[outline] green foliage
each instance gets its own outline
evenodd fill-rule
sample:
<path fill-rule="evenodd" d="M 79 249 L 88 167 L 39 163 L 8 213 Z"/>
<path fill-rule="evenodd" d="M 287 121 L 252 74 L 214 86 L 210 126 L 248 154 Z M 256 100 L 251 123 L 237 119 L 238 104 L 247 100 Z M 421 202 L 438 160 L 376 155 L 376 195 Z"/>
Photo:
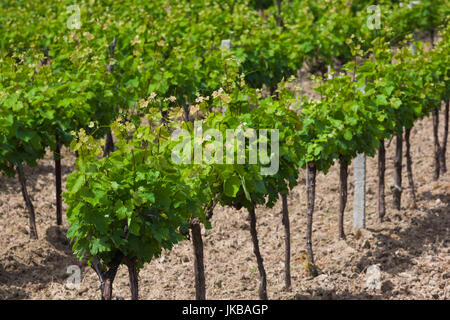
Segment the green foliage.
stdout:
<path fill-rule="evenodd" d="M 449 96 L 448 6 L 445 1 L 422 1 L 416 8 L 400 7 L 397 1 L 295 0 L 282 2 L 283 26 L 278 26 L 275 17 L 278 13 L 274 1 L 157 0 L 153 1 L 78 1 L 81 11 L 81 29 L 68 29 L 67 21 L 73 13 L 66 11 L 73 1 L 22 1 L 0 2 L 0 171 L 14 176 L 14 167 L 27 163 L 32 166 L 44 156 L 46 148 L 54 149 L 57 136 L 79 154 L 75 171 L 68 178 L 65 197 L 68 205 L 69 236 L 79 257 L 99 258 L 105 267 L 118 252 L 138 260 L 140 266 L 182 239 L 192 219 L 198 219 L 210 227 L 204 215 L 216 198 L 222 205 L 251 208 L 258 204 L 272 207 L 281 193 L 285 194 L 297 184 L 299 168 L 313 161 L 318 169 L 326 173 L 335 160 L 343 155 L 349 162 L 358 153 L 374 154 L 380 141 L 411 127 L 416 120 L 427 115 Z M 203 130 L 214 129 L 226 136 L 227 130 L 255 130 L 257 137 L 247 134 L 244 149 L 245 161 L 226 163 L 226 148 L 213 154 L 223 159 L 222 163 L 174 164 L 171 160 L 173 147 L 180 141 L 172 141 L 171 134 L 178 128 L 194 136 L 194 125 L 182 117 L 190 113 L 190 119 L 202 120 Z M 289 88 L 305 62 L 323 73 L 327 65 L 342 65 L 342 71 L 329 80 L 320 79 L 316 90 L 322 99 L 296 99 Z M 432 50 L 425 50 L 412 34 L 439 30 L 442 38 Z M 104 142 L 98 139 L 112 128 L 119 148 L 107 158 L 99 159 Z M 371 15 L 366 8 L 376 2 L 381 8 L 381 29 L 369 29 L 367 22 Z M 248 162 L 252 148 L 263 143 L 268 145 L 269 155 L 260 155 L 255 163 Z M 261 172 L 274 157 L 279 158 L 279 167 L 274 174 L 265 175 Z M 271 128 L 279 131 L 279 151 L 272 150 Z M 218 145 L 214 137 L 200 142 L 202 149 Z M 277 97 L 262 96 L 263 89 L 278 88 Z M 221 48 L 221 40 L 232 40 L 229 53 Z M 267 138 L 262 137 L 259 130 L 269 130 Z M 410 42 L 415 42 L 415 55 L 409 48 Z M 197 142 L 190 140 L 192 156 Z M 263 15 L 255 9 L 266 9 Z"/>
<path fill-rule="evenodd" d="M 119 250 L 127 258 L 136 258 L 140 266 L 154 257 L 159 255 L 162 249 L 169 249 L 176 243 L 184 238 L 183 231 L 186 231 L 190 219 L 196 217 L 205 220 L 202 207 L 205 194 L 195 179 L 186 179 L 178 167 L 170 164 L 167 160 L 170 156 L 168 132 L 161 125 L 156 132 L 145 126 L 135 129 L 131 123 L 124 124 L 116 121 L 113 126 L 115 135 L 120 138 L 117 143 L 118 149 L 107 158 L 97 159 L 101 146 L 97 140 L 81 131 L 72 148 L 81 154 L 76 163 L 76 171 L 69 176 L 67 182 L 68 193 L 64 194 L 69 207 L 67 213 L 68 220 L 71 225 L 68 231 L 68 237 L 73 241 L 75 253 L 81 258 L 87 256 L 91 261 L 95 256 L 106 266 Z"/>

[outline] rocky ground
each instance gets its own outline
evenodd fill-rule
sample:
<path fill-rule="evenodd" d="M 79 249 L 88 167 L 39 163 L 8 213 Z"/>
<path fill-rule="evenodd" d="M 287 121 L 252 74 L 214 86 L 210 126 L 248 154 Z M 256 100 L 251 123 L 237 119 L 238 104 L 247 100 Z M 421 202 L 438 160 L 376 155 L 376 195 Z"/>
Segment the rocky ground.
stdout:
<path fill-rule="evenodd" d="M 269 299 L 450 299 L 450 172 L 433 182 L 433 152 L 432 121 L 428 118 L 418 122 L 412 132 L 412 151 L 418 204 L 416 209 L 411 204 L 408 187 L 404 190 L 401 211 L 391 209 L 392 196 L 390 190 L 392 182 L 394 142 L 387 150 L 386 188 L 387 192 L 387 220 L 380 225 L 377 221 L 377 189 L 376 158 L 368 158 L 367 195 L 367 230 L 352 231 L 353 175 L 349 175 L 349 196 L 345 219 L 346 240 L 337 240 L 338 194 L 338 169 L 335 165 L 327 175 L 319 174 L 317 181 L 316 210 L 314 216 L 313 245 L 320 275 L 312 279 L 305 270 L 306 196 L 303 171 L 298 185 L 289 196 L 292 242 L 292 289 L 284 290 L 284 231 L 281 221 L 281 202 L 272 209 L 257 208 L 257 225 L 261 248 L 268 279 Z M 28 219 L 18 181 L 0 176 L 0 299 L 99 299 L 99 281 L 94 271 L 77 261 L 65 236 L 67 222 L 61 227 L 56 226 L 55 219 L 53 164 L 49 153 L 37 168 L 27 169 L 29 191 L 36 208 L 39 240 L 29 240 Z M 204 230 L 207 299 L 256 299 L 259 278 L 250 235 L 246 212 L 225 208 L 217 208 L 214 213 L 211 230 Z M 140 299 L 195 299 L 192 244 L 185 240 L 147 265 L 140 272 Z M 126 267 L 120 267 L 114 286 L 114 295 L 130 299 Z M 370 265 L 377 265 L 381 271 L 381 290 L 367 289 L 366 271 Z M 66 285 L 69 275 L 66 270 L 73 264 L 81 267 L 81 286 L 77 289 L 68 289 Z M 63 182 L 73 168 L 74 156 L 66 151 L 63 161 Z M 403 183 L 407 187 L 407 176 L 404 170 Z"/>

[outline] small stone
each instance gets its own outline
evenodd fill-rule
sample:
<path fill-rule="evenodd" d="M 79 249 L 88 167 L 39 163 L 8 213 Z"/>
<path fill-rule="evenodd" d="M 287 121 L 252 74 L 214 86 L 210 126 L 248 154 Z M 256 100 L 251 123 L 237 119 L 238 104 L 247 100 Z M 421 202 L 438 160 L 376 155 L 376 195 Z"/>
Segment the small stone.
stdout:
<path fill-rule="evenodd" d="M 367 268 L 366 275 L 366 285 L 369 290 L 381 290 L 382 283 L 381 280 L 381 271 L 378 265 L 372 265 Z"/>
<path fill-rule="evenodd" d="M 366 158 L 365 154 L 358 154 L 353 162 L 354 170 L 354 191 L 353 214 L 353 227 L 356 229 L 365 228 L 365 216 L 366 194 Z"/>

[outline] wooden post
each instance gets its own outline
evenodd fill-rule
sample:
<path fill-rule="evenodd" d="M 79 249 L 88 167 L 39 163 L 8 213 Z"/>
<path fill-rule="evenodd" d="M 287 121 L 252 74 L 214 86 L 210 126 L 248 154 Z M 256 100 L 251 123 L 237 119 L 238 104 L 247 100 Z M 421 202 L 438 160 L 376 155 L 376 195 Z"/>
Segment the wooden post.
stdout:
<path fill-rule="evenodd" d="M 288 206 L 287 194 L 281 194 L 282 202 L 282 222 L 284 226 L 285 230 L 285 289 L 288 290 L 291 286 L 291 276 L 290 263 L 291 247 L 290 243 L 291 239 L 290 234 L 290 226 Z"/>
<path fill-rule="evenodd" d="M 255 207 L 253 206 L 248 209 L 249 213 L 250 221 L 250 231 L 253 244 L 253 251 L 256 257 L 259 272 L 260 276 L 259 295 L 260 300 L 268 300 L 267 289 L 267 281 L 266 272 L 263 263 L 263 259 L 260 252 L 258 237 L 257 238 L 256 220 Z"/>
<path fill-rule="evenodd" d="M 221 43 L 222 53 L 229 52 L 231 51 L 231 40 L 222 40 Z M 224 116 L 227 109 L 227 106 L 224 106 L 222 112 L 222 113 Z"/>
<path fill-rule="evenodd" d="M 56 146 L 54 154 L 55 172 L 56 197 L 56 215 L 57 225 L 62 225 L 62 199 L 61 195 L 62 193 L 62 183 L 61 160 L 61 145 L 60 138 L 58 134 L 56 134 Z"/>
<path fill-rule="evenodd" d="M 366 158 L 365 154 L 361 153 L 354 159 L 354 194 L 353 217 L 353 221 L 354 229 L 365 228 L 365 213 L 366 191 Z M 360 90 L 364 93 L 365 91 L 365 84 Z"/>
<path fill-rule="evenodd" d="M 231 49 L 231 40 L 222 40 L 221 43 L 221 47 L 227 52 L 229 52 Z"/>
<path fill-rule="evenodd" d="M 109 154 L 114 151 L 115 146 L 114 145 L 112 133 L 110 128 L 106 135 L 103 157 L 109 157 Z M 114 55 L 117 43 L 117 37 L 114 36 L 113 40 L 109 48 L 110 50 L 110 60 L 114 58 Z M 106 66 L 107 70 L 110 75 L 113 71 L 114 66 L 109 64 L 107 65 Z M 116 88 L 117 90 L 117 86 L 116 84 Z"/>
<path fill-rule="evenodd" d="M 194 257 L 194 268 L 195 282 L 196 296 L 196 300 L 206 300 L 206 287 L 205 280 L 204 263 L 203 242 L 201 233 L 201 229 L 200 222 L 195 219 L 191 224 L 192 239 L 193 243 Z"/>
<path fill-rule="evenodd" d="M 358 154 L 354 161 L 354 196 L 353 221 L 355 229 L 360 228 L 365 228 L 365 201 L 366 169 L 366 158 L 365 154 Z"/>
<path fill-rule="evenodd" d="M 410 1 L 407 8 L 412 9 L 414 5 L 419 4 L 420 4 L 420 1 Z M 414 55 L 416 51 L 416 47 L 415 47 L 414 43 L 410 43 L 410 48 L 412 52 L 413 56 Z M 416 32 L 413 32 L 413 36 L 415 41 L 417 40 L 417 36 Z M 402 3 L 400 3 L 400 7 L 402 7 Z"/>
<path fill-rule="evenodd" d="M 24 171 L 22 165 L 18 165 L 16 169 L 17 171 L 18 177 L 21 187 L 22 194 L 27 208 L 28 210 L 29 218 L 30 238 L 33 239 L 38 239 L 37 229 L 35 219 L 35 210 L 30 197 L 27 190 L 26 179 Z"/>

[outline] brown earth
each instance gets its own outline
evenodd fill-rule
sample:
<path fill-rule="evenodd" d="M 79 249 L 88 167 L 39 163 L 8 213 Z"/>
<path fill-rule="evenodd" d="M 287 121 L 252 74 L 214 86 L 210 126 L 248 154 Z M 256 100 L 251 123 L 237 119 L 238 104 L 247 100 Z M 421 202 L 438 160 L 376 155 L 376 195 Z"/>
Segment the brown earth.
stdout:
<path fill-rule="evenodd" d="M 412 151 L 418 202 L 417 208 L 412 208 L 408 188 L 404 189 L 401 211 L 391 209 L 392 195 L 390 189 L 392 182 L 394 141 L 387 150 L 386 188 L 387 192 L 387 220 L 380 225 L 377 221 L 377 183 L 376 158 L 368 158 L 367 195 L 367 229 L 360 232 L 352 231 L 353 175 L 349 175 L 349 196 L 345 219 L 346 240 L 337 240 L 338 198 L 338 171 L 335 165 L 327 175 L 319 174 L 317 181 L 316 210 L 314 216 L 313 246 L 320 275 L 315 278 L 310 278 L 305 269 L 306 197 L 303 171 L 298 186 L 290 194 L 288 200 L 291 221 L 292 245 L 292 290 L 284 291 L 284 231 L 281 221 L 281 201 L 273 209 L 257 208 L 257 225 L 260 244 L 268 279 L 269 299 L 450 299 L 450 172 L 433 182 L 433 151 L 432 120 L 428 118 L 418 122 L 412 132 Z M 30 240 L 28 234 L 28 220 L 18 181 L 0 176 L 0 299 L 99 299 L 99 281 L 94 271 L 77 261 L 65 236 L 68 225 L 64 220 L 64 227 L 56 227 L 53 164 L 49 153 L 38 167 L 26 170 L 29 190 L 36 208 L 39 240 Z M 256 299 L 259 280 L 246 213 L 228 208 L 217 208 L 212 219 L 212 229 L 204 232 L 207 299 Z M 140 299 L 195 299 L 192 244 L 185 240 L 140 271 Z M 376 263 L 382 271 L 382 288 L 380 292 L 370 292 L 366 287 L 366 268 Z M 121 266 L 114 285 L 114 295 L 130 299 L 127 269 Z M 66 286 L 68 266 L 80 264 L 82 281 L 79 289 L 70 290 Z M 74 156 L 66 151 L 63 162 L 63 183 L 73 167 Z M 408 180 L 404 169 L 403 186 L 407 186 Z"/>

